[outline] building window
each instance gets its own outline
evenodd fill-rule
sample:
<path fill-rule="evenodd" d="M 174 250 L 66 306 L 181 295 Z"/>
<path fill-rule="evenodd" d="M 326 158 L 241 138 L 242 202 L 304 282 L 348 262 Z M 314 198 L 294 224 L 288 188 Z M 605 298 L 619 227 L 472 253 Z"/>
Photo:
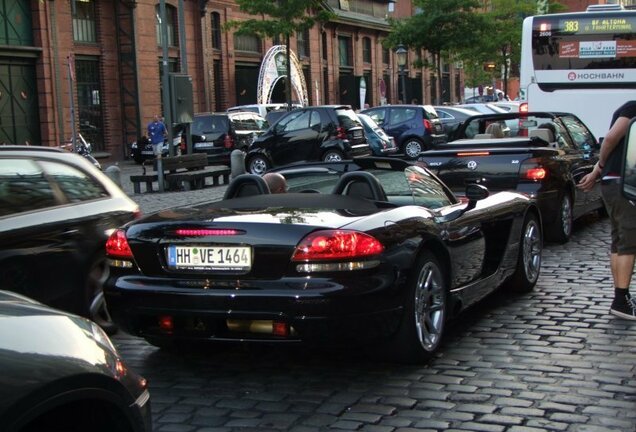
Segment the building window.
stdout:
<path fill-rule="evenodd" d="M 340 36 L 338 37 L 339 53 L 339 60 L 340 66 L 353 67 L 352 54 L 351 37 Z"/>
<path fill-rule="evenodd" d="M 371 39 L 368 37 L 364 37 L 362 41 L 363 49 L 363 62 L 366 63 L 371 63 L 372 61 L 372 56 Z"/>
<path fill-rule="evenodd" d="M 382 62 L 383 64 L 388 65 L 390 61 L 390 51 L 388 47 L 383 46 L 382 49 Z"/>
<path fill-rule="evenodd" d="M 261 41 L 259 37 L 255 35 L 244 35 L 234 34 L 234 47 L 236 51 L 240 51 L 254 53 L 261 53 Z"/>
<path fill-rule="evenodd" d="M 297 53 L 299 58 L 308 57 L 310 56 L 309 39 L 309 30 L 305 30 L 301 32 L 297 32 L 296 37 L 297 35 Z"/>
<path fill-rule="evenodd" d="M 73 19 L 73 36 L 75 42 L 86 43 L 97 43 L 96 32 L 96 22 L 95 3 L 91 0 L 87 0 L 79 1 L 75 1 L 76 13 Z"/>
<path fill-rule="evenodd" d="M 328 41 L 327 34 L 326 32 L 322 32 L 322 58 L 323 60 L 327 60 L 328 58 Z"/>
<path fill-rule="evenodd" d="M 95 57 L 78 57 L 75 61 L 76 78 L 79 124 L 79 131 L 85 139 L 93 144 L 93 150 L 104 150 L 104 145 L 103 138 L 105 134 L 103 128 L 103 124 L 101 92 L 99 69 L 99 58 Z"/>
<path fill-rule="evenodd" d="M 211 15 L 211 22 L 212 44 L 213 49 L 221 49 L 221 25 L 220 14 L 214 11 Z"/>
<path fill-rule="evenodd" d="M 167 29 L 167 46 L 172 47 L 177 47 L 178 45 L 177 27 L 176 23 L 177 13 L 176 8 L 170 5 L 165 5 L 165 14 Z M 156 4 L 155 9 L 157 19 L 156 20 L 156 37 L 158 46 L 163 46 L 162 41 L 162 27 L 160 17 L 160 6 Z"/>

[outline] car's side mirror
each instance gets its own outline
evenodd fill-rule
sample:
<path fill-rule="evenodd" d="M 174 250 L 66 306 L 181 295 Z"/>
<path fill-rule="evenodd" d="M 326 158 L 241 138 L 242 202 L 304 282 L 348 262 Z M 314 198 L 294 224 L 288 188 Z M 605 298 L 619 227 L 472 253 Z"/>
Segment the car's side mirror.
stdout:
<path fill-rule="evenodd" d="M 623 160 L 622 185 L 622 190 L 625 197 L 630 200 L 636 201 L 636 118 L 630 122 L 626 136 L 625 141 Z"/>

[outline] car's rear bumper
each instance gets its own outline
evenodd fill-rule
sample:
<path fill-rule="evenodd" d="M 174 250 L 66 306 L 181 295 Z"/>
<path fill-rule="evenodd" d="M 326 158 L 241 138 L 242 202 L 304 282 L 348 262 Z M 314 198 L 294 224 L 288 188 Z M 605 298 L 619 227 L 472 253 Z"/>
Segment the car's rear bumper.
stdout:
<path fill-rule="evenodd" d="M 402 316 L 401 296 L 392 283 L 378 280 L 372 288 L 367 281 L 348 287 L 328 282 L 305 284 L 306 288 L 300 289 L 298 280 L 280 281 L 274 284 L 280 289 L 266 290 L 239 287 L 234 289 L 202 288 L 176 288 L 154 285 L 149 278 L 119 278 L 116 288 L 107 287 L 105 291 L 109 310 L 116 323 L 129 333 L 146 338 L 164 338 L 229 341 L 298 342 L 316 341 L 357 340 L 388 336 L 396 331 Z M 284 337 L 271 331 L 274 323 L 288 327 L 290 333 Z M 159 324 L 163 317 L 170 317 L 174 327 L 168 331 Z"/>

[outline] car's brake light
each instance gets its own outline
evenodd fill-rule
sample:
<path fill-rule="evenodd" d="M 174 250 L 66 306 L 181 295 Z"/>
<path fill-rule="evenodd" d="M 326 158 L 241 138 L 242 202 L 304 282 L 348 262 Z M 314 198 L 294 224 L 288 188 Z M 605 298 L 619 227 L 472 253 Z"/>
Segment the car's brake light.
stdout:
<path fill-rule="evenodd" d="M 424 119 L 423 122 L 424 127 L 427 132 L 431 133 L 433 130 L 432 124 L 429 119 Z"/>
<path fill-rule="evenodd" d="M 336 130 L 336 138 L 339 139 L 347 139 L 347 137 L 345 129 L 342 127 L 337 127 Z"/>
<path fill-rule="evenodd" d="M 226 134 L 224 140 L 224 147 L 228 149 L 233 148 L 234 146 L 234 142 L 232 138 L 229 134 Z"/>
<path fill-rule="evenodd" d="M 106 255 L 111 258 L 120 259 L 133 259 L 133 255 L 129 245 L 124 230 L 118 229 L 113 232 L 108 239 L 106 243 Z"/>
<path fill-rule="evenodd" d="M 245 234 L 245 231 L 233 229 L 176 229 L 174 233 L 178 236 L 187 237 L 196 237 L 219 236 L 229 236 L 240 235 Z"/>
<path fill-rule="evenodd" d="M 520 177 L 523 179 L 535 181 L 540 181 L 545 179 L 549 176 L 549 171 L 546 167 L 542 166 L 539 160 L 535 158 L 531 158 L 524 161 L 520 168 Z"/>
<path fill-rule="evenodd" d="M 344 230 L 325 230 L 312 233 L 305 237 L 297 246 L 292 257 L 292 261 L 297 262 L 320 261 L 345 259 L 364 258 L 379 255 L 384 250 L 384 246 L 375 238 L 367 234 L 361 232 Z"/>
<path fill-rule="evenodd" d="M 519 112 L 522 113 L 527 113 L 529 110 L 528 105 L 525 101 L 524 103 L 521 103 L 519 107 Z"/>
<path fill-rule="evenodd" d="M 457 155 L 459 157 L 467 157 L 484 156 L 488 156 L 490 153 L 487 151 L 473 151 L 471 152 L 458 152 Z"/>
<path fill-rule="evenodd" d="M 528 169 L 523 173 L 523 177 L 529 180 L 533 180 L 535 181 L 542 180 L 546 178 L 548 174 L 548 172 L 545 168 L 541 167 L 535 167 L 537 168 L 532 168 Z"/>

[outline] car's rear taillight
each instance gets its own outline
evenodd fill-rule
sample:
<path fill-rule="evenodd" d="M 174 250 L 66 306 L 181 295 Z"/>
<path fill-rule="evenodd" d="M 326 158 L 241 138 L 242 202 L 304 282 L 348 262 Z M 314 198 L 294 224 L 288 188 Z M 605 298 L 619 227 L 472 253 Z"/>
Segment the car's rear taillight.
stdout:
<path fill-rule="evenodd" d="M 336 138 L 339 139 L 347 139 L 347 137 L 346 130 L 342 127 L 337 127 L 336 130 Z"/>
<path fill-rule="evenodd" d="M 520 177 L 525 180 L 540 181 L 547 179 L 549 172 L 547 168 L 543 166 L 534 159 L 529 159 L 522 164 L 520 168 Z"/>
<path fill-rule="evenodd" d="M 106 253 L 107 257 L 117 259 L 124 259 L 128 260 L 133 259 L 133 255 L 129 245 L 124 230 L 118 229 L 111 234 L 106 243 Z"/>
<path fill-rule="evenodd" d="M 374 237 L 361 232 L 344 230 L 324 230 L 315 232 L 310 234 L 301 241 L 296 248 L 292 257 L 292 261 L 299 262 L 352 259 L 365 258 L 381 254 L 385 247 Z"/>
<path fill-rule="evenodd" d="M 433 128 L 432 124 L 429 119 L 424 119 L 423 122 L 424 127 L 427 132 L 431 133 L 433 132 Z"/>
<path fill-rule="evenodd" d="M 519 107 L 519 112 L 522 113 L 527 113 L 529 110 L 528 105 L 525 101 L 524 103 L 521 103 Z"/>
<path fill-rule="evenodd" d="M 230 135 L 228 134 L 226 134 L 224 140 L 224 147 L 228 149 L 233 148 L 234 146 L 234 141 Z"/>

